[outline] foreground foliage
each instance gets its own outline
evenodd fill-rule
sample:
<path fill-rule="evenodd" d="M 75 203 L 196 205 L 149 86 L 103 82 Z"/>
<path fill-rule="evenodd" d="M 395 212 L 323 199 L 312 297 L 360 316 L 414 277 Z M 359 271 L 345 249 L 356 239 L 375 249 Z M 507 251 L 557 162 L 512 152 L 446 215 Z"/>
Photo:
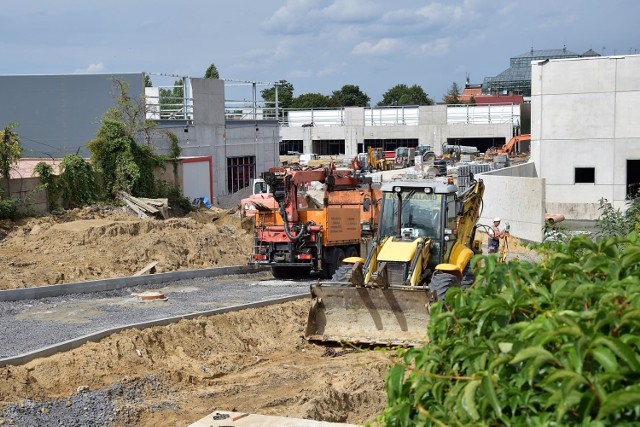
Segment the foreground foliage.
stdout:
<path fill-rule="evenodd" d="M 632 198 L 628 198 L 625 203 L 625 210 L 614 209 L 610 202 L 605 199 L 600 199 L 599 204 L 599 209 L 601 214 L 597 222 L 597 227 L 599 231 L 598 235 L 605 238 L 626 235 L 633 231 L 640 232 L 640 198 L 636 196 Z"/>
<path fill-rule="evenodd" d="M 444 301 L 433 306 L 428 331 L 431 342 L 423 348 L 407 350 L 402 362 L 390 370 L 386 381 L 388 405 L 380 421 L 389 426 L 422 425 L 495 425 L 530 426 L 579 425 L 602 426 L 638 425 L 640 418 L 640 242 L 636 233 L 595 242 L 583 235 L 561 244 L 539 264 L 514 261 L 507 264 L 498 263 L 495 256 L 477 258 L 477 282 L 470 291 L 450 290 Z"/>

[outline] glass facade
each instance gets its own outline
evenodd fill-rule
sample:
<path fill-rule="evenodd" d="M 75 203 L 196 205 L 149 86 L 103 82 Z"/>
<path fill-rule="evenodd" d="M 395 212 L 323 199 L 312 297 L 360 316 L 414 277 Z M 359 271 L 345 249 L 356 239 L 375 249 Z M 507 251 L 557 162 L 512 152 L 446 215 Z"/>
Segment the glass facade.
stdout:
<path fill-rule="evenodd" d="M 510 67 L 506 70 L 494 77 L 485 77 L 482 86 L 482 93 L 488 95 L 514 95 L 531 96 L 531 62 L 540 60 L 574 58 L 589 56 L 600 56 L 591 49 L 583 54 L 577 54 L 564 48 L 562 49 L 540 50 L 535 50 L 510 58 Z"/>

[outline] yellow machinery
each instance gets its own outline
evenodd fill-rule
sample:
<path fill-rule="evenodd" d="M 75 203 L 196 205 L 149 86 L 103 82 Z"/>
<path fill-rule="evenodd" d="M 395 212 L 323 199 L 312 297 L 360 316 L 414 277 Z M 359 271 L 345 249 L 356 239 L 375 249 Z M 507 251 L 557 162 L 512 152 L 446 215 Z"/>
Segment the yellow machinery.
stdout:
<path fill-rule="evenodd" d="M 476 225 L 481 211 L 484 186 L 482 180 L 474 181 L 464 193 L 458 195 L 458 187 L 449 182 L 445 183 L 421 180 L 389 182 L 382 185 L 382 204 L 377 234 L 366 259 L 354 257 L 343 259 L 344 265 L 337 270 L 330 282 L 311 285 L 312 300 L 305 335 L 310 340 L 409 346 L 425 344 L 430 305 L 442 297 L 451 286 L 468 285 L 472 275 L 467 267 L 474 253 L 481 253 L 480 242 L 475 240 Z"/>
<path fill-rule="evenodd" d="M 393 161 L 384 157 L 384 151 L 380 148 L 368 147 L 367 152 L 367 159 L 369 167 L 369 172 L 374 170 L 381 171 L 392 170 L 394 169 L 394 165 Z"/>

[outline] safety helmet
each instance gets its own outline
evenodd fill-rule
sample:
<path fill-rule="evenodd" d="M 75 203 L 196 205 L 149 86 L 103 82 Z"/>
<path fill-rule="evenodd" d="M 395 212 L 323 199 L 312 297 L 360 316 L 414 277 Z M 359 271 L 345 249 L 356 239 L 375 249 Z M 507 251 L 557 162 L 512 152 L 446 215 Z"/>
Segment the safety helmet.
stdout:
<path fill-rule="evenodd" d="M 494 222 L 501 222 L 500 218 L 499 217 L 495 217 L 493 221 Z"/>

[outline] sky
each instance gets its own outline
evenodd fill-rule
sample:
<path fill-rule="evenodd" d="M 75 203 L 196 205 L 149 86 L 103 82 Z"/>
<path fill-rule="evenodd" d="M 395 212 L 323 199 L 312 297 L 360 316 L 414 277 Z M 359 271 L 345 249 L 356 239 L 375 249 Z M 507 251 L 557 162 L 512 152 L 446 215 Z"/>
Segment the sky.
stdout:
<path fill-rule="evenodd" d="M 215 64 L 222 80 L 259 83 L 258 90 L 269 87 L 269 83 L 285 80 L 294 86 L 294 97 L 306 93 L 330 94 L 346 85 L 356 85 L 371 98 L 371 105 L 378 103 L 386 91 L 398 84 L 419 85 L 436 102 L 440 101 L 455 81 L 462 88 L 468 75 L 471 83 L 482 83 L 484 77 L 495 76 L 509 67 L 509 59 L 534 49 L 566 49 L 579 54 L 591 49 L 606 55 L 640 53 L 640 0 L 395 0 L 282 0 L 238 1 L 193 0 L 187 2 L 160 0 L 22 0 L 3 3 L 0 13 L 0 75 L 144 72 L 153 73 L 151 79 L 157 87 L 167 78 L 156 75 L 202 77 L 210 63 Z"/>

